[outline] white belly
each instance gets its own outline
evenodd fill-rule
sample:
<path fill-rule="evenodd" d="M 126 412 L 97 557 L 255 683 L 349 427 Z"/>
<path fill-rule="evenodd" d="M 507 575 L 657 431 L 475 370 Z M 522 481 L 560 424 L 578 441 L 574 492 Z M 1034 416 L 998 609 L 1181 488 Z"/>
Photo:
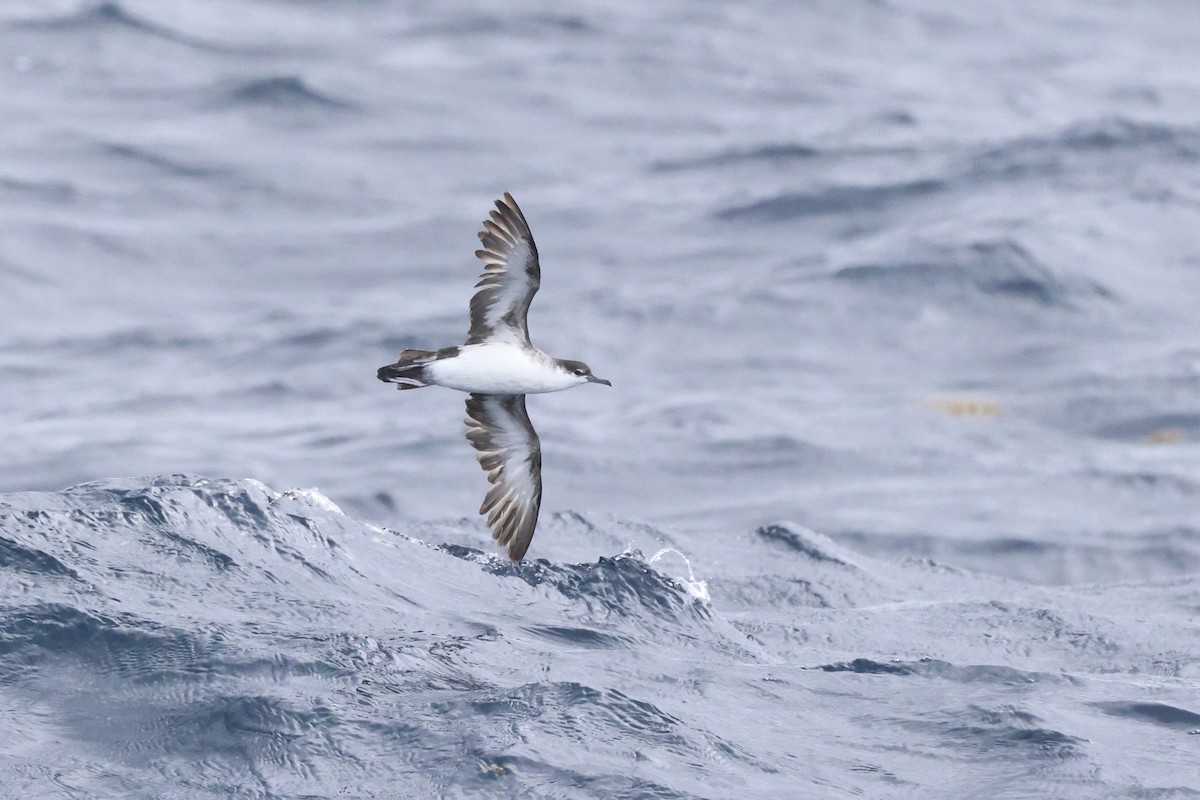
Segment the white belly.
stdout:
<path fill-rule="evenodd" d="M 496 342 L 465 346 L 456 357 L 437 361 L 425 368 L 425 376 L 438 385 L 467 392 L 487 394 L 521 394 L 555 392 L 569 388 L 579 383 L 577 379 L 555 367 L 548 357 L 534 357 L 517 345 Z"/>

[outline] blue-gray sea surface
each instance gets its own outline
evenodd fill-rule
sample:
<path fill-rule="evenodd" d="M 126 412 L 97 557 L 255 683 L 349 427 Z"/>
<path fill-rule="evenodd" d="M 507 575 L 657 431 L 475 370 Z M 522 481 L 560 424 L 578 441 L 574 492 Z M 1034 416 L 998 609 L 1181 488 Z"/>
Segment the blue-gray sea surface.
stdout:
<path fill-rule="evenodd" d="M 816 0 L 812 2 L 400 2 L 396 0 L 5 0 L 0 14 L 0 798 L 1200 798 L 1200 500 L 1200 6 L 1191 2 Z M 487 484 L 464 437 L 462 394 L 441 389 L 396 393 L 373 375 L 402 349 L 463 341 L 479 220 L 505 189 L 521 202 L 541 249 L 544 279 L 530 316 L 534 342 L 613 381 L 528 401 L 544 445 L 544 517 L 526 563 L 506 562 L 475 513 Z"/>

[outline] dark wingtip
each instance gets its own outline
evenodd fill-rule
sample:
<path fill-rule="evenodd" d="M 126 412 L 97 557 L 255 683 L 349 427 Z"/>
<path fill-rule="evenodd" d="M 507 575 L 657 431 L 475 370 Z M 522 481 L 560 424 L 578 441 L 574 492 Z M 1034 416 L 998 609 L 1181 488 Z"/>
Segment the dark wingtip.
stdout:
<path fill-rule="evenodd" d="M 496 206 L 501 212 L 510 211 L 516 216 L 518 220 L 528 226 L 522 211 L 510 192 L 505 191 L 500 199 L 496 200 Z"/>
<path fill-rule="evenodd" d="M 523 541 L 515 540 L 506 549 L 506 556 L 513 562 L 521 562 L 524 558 L 528 550 L 532 537 Z"/>
<path fill-rule="evenodd" d="M 377 378 L 381 381 L 390 383 L 392 378 L 396 377 L 398 372 L 397 365 L 393 364 L 380 367 L 377 372 Z"/>

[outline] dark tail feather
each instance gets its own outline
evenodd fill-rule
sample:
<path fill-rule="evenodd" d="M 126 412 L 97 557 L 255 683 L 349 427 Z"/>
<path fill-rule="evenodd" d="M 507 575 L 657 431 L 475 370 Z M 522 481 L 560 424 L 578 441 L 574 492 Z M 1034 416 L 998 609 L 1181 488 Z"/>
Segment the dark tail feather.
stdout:
<path fill-rule="evenodd" d="M 378 379 L 384 382 L 395 384 L 399 390 L 403 390 L 421 388 L 429 385 L 423 378 L 424 367 L 429 362 L 436 359 L 437 353 L 433 351 L 406 349 L 401 354 L 396 363 L 379 368 L 377 375 Z"/>

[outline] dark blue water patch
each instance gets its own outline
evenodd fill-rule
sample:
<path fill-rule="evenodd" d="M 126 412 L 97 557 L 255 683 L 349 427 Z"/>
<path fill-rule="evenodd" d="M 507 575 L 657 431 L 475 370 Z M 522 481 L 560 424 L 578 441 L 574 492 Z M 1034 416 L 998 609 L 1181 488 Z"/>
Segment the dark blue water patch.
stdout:
<path fill-rule="evenodd" d="M 531 730 L 551 731 L 556 735 L 585 740 L 598 737 L 600 741 L 636 741 L 639 747 L 650 750 L 663 749 L 679 754 L 698 755 L 695 739 L 703 738 L 687 724 L 650 703 L 630 697 L 616 689 L 599 690 L 576 682 L 543 682 L 508 688 L 495 687 L 435 701 L 429 707 L 441 721 L 487 720 L 489 725 L 521 730 L 529 737 Z"/>
<path fill-rule="evenodd" d="M 914 676 L 947 680 L 958 683 L 975 683 L 1005 685 L 1026 685 L 1042 683 L 1056 683 L 1071 682 L 1067 677 L 1040 672 L 1023 670 L 1001 665 L 958 665 L 932 658 L 925 658 L 914 661 L 892 660 L 887 662 L 866 658 L 858 658 L 851 661 L 821 665 L 816 668 L 826 672 L 846 672 L 871 675 Z"/>
<path fill-rule="evenodd" d="M 636 743 L 637 750 L 700 759 L 713 751 L 733 761 L 759 763 L 743 748 L 663 710 L 653 703 L 633 697 L 617 689 L 598 689 L 576 682 L 541 682 L 510 688 L 492 688 L 435 701 L 429 706 L 440 720 L 454 721 L 487 720 L 490 725 L 523 732 L 523 738 L 536 738 L 544 733 L 584 741 Z"/>
<path fill-rule="evenodd" d="M 245 486 L 232 482 L 207 482 L 182 475 L 157 480 L 146 488 L 125 488 L 102 482 L 80 485 L 67 490 L 67 494 L 92 495 L 98 502 L 88 504 L 98 506 L 92 513 L 97 519 L 118 521 L 139 530 L 150 530 L 158 537 L 173 524 L 189 526 L 192 513 L 183 499 L 189 497 L 224 515 L 235 528 L 251 531 L 269 528 L 272 522 L 268 512 Z M 181 489 L 185 494 L 175 495 Z"/>
<path fill-rule="evenodd" d="M 771 166 L 780 166 L 795 162 L 809 161 L 821 155 L 821 151 L 814 147 L 792 143 L 781 143 L 777 144 L 767 144 L 747 149 L 737 149 L 725 150 L 714 154 L 683 159 L 663 160 L 654 162 L 649 166 L 652 172 L 672 172 L 696 169 L 700 170 L 745 164 L 756 164 L 765 163 Z"/>
<path fill-rule="evenodd" d="M 419 38 L 428 38 L 490 36 L 531 38 L 545 36 L 559 35 L 578 36 L 597 33 L 601 30 L 595 22 L 580 14 L 559 13 L 552 11 L 528 13 L 514 7 L 510 13 L 494 14 L 475 12 L 458 13 L 445 22 L 427 22 L 406 29 L 406 35 Z"/>
<path fill-rule="evenodd" d="M 127 10 L 121 3 L 109 0 L 92 5 L 86 5 L 75 11 L 59 16 L 20 21 L 14 24 L 23 28 L 54 33 L 68 32 L 101 33 L 125 31 L 181 45 L 192 49 L 220 53 L 253 53 L 258 51 L 230 46 L 197 38 L 175 30 Z"/>
<path fill-rule="evenodd" d="M 319 726 L 333 724 L 333 715 L 329 710 L 318 707 L 310 711 L 297 710 L 278 698 L 262 696 L 237 696 L 215 698 L 207 703 L 212 708 L 210 722 L 232 736 L 239 737 L 247 735 L 294 740 L 306 736 Z"/>
<path fill-rule="evenodd" d="M 988 709 L 973 705 L 965 709 L 934 711 L 901 724 L 907 729 L 929 733 L 941 739 L 945 748 L 959 753 L 973 760 L 982 759 L 990 761 L 1003 760 L 1028 768 L 1030 761 L 1073 759 L 1082 757 L 1088 740 L 1046 726 L 1037 715 L 1011 707 Z"/>
<path fill-rule="evenodd" d="M 45 274 L 16 264 L 0 256 L 0 277 L 11 290 L 18 282 L 32 286 L 43 287 L 49 287 L 58 285 L 56 280 Z M 0 350 L 9 349 L 0 344 Z"/>
<path fill-rule="evenodd" d="M 191 493 L 206 505 L 224 514 L 235 527 L 241 529 L 267 529 L 273 526 L 269 513 L 245 487 L 235 485 L 226 490 L 215 490 L 209 487 L 192 487 Z"/>
<path fill-rule="evenodd" d="M 1073 758 L 1081 756 L 1080 747 L 1088 741 L 1050 728 L 1030 728 L 1001 725 L 992 726 L 959 726 L 948 724 L 942 730 L 947 735 L 973 748 L 982 754 L 1011 752 L 1009 757 L 1021 759 L 1030 756 L 1048 758 Z"/>
<path fill-rule="evenodd" d="M 639 554 L 621 555 L 612 558 L 602 557 L 595 563 L 575 564 L 554 564 L 542 559 L 512 562 L 486 556 L 473 548 L 452 544 L 441 544 L 436 549 L 479 564 L 494 575 L 522 580 L 530 586 L 552 588 L 568 600 L 579 601 L 600 618 L 611 616 L 615 618 L 633 617 L 642 612 L 670 621 L 689 620 L 708 622 L 712 620 L 711 610 L 672 579 L 650 568 Z"/>
<path fill-rule="evenodd" d="M 831 186 L 812 192 L 789 192 L 749 204 L 722 209 L 716 213 L 717 219 L 739 221 L 778 222 L 794 221 L 802 218 L 884 211 L 900 203 L 924 199 L 944 191 L 947 187 L 943 180 L 923 179 L 908 182 L 870 186 Z"/>
<path fill-rule="evenodd" d="M 831 664 L 822 665 L 818 668 L 826 672 L 849 672 L 859 674 L 886 675 L 894 675 L 903 676 L 917 674 L 917 670 L 909 664 L 902 662 L 881 662 L 865 658 L 858 658 L 848 662 L 839 662 Z"/>
<path fill-rule="evenodd" d="M 632 646 L 634 642 L 632 638 L 605 632 L 584 626 L 564 626 L 542 625 L 526 627 L 524 630 L 533 635 L 548 641 L 580 648 L 609 649 L 627 648 Z"/>
<path fill-rule="evenodd" d="M 1043 557 L 1048 553 L 1060 549 L 1061 544 L 1013 537 L 998 537 L 977 543 L 968 543 L 976 548 L 978 552 L 988 554 L 1023 558 L 1034 557 Z"/>
<path fill-rule="evenodd" d="M 278 75 L 252 79 L 216 90 L 213 102 L 217 107 L 230 108 L 260 109 L 296 112 L 352 112 L 360 110 L 359 104 L 313 88 L 304 78 L 296 75 Z"/>
<path fill-rule="evenodd" d="M 1093 159 L 1097 169 L 1111 168 L 1113 160 L 1125 155 L 1191 162 L 1200 160 L 1200 130 L 1137 122 L 1121 118 L 1109 118 L 1097 122 L 1072 125 L 1050 137 L 1025 137 L 979 152 L 969 158 L 962 174 L 963 180 L 1012 179 L 1044 179 L 1068 171 L 1070 159 Z"/>
<path fill-rule="evenodd" d="M 0 536 L 0 568 L 16 570 L 39 576 L 58 576 L 81 579 L 77 572 L 52 555 L 33 547 L 22 544 L 14 540 Z M 35 525 L 39 515 L 38 511 L 25 512 L 26 519 Z M 5 522 L 11 515 L 19 512 L 0 512 L 0 530 L 5 526 Z"/>
<path fill-rule="evenodd" d="M 324 655 L 319 664 L 343 671 L 344 677 L 353 679 L 356 699 L 374 706 L 407 701 L 413 694 L 422 699 L 441 692 L 456 693 L 487 691 L 494 686 L 488 675 L 478 674 L 473 656 L 483 645 L 503 639 L 494 629 L 473 635 L 447 634 L 443 631 L 419 631 L 405 630 L 383 640 L 377 640 L 345 634 L 336 642 L 333 651 Z M 411 665 L 397 670 L 397 662 Z"/>
<path fill-rule="evenodd" d="M 61 603 L 44 603 L 27 606 L 16 606 L 0 610 L 0 655 L 15 662 L 27 665 L 40 665 L 52 658 L 69 658 L 98 671 L 115 673 L 136 678 L 164 670 L 180 671 L 193 669 L 208 656 L 207 648 L 185 631 L 172 629 L 127 613 L 86 611 Z"/>
<path fill-rule="evenodd" d="M 188 163 L 180 159 L 157 153 L 146 147 L 123 143 L 106 143 L 98 146 L 103 156 L 150 167 L 170 177 L 200 179 L 213 179 L 228 180 L 237 176 L 237 171 L 229 167 L 222 166 Z"/>
<path fill-rule="evenodd" d="M 56 353 L 69 353 L 73 358 L 80 355 L 97 356 L 118 356 L 148 352 L 165 353 L 210 349 L 214 347 L 214 340 L 204 336 L 192 335 L 176 330 L 167 330 L 142 327 L 135 327 L 87 336 L 39 340 L 19 339 L 10 340 L 2 349 L 11 352 L 24 353 L 33 352 Z"/>
<path fill-rule="evenodd" d="M 73 506 L 67 514 L 71 524 L 94 530 L 122 529 L 136 531 L 143 546 L 153 551 L 184 561 L 201 564 L 215 573 L 223 573 L 239 569 L 239 564 L 233 557 L 198 537 L 196 526 L 201 523 L 207 531 L 213 521 L 197 514 L 198 510 L 210 509 L 221 515 L 232 528 L 251 538 L 276 556 L 296 563 L 325 580 L 332 579 L 323 568 L 305 556 L 314 541 L 328 551 L 336 550 L 338 545 L 306 517 L 274 511 L 271 501 L 250 484 L 234 481 L 206 481 L 183 476 L 171 476 L 143 482 L 136 488 L 105 482 L 82 484 L 65 491 L 63 495 L 73 500 Z M 305 546 L 289 542 L 288 532 L 303 529 L 308 535 Z M 263 573 L 270 580 L 269 570 Z"/>
<path fill-rule="evenodd" d="M 886 111 L 876 115 L 876 119 L 887 124 L 905 128 L 910 128 L 916 126 L 918 122 L 918 117 L 912 111 L 901 109 Z"/>
<path fill-rule="evenodd" d="M 766 541 L 781 544 L 793 551 L 799 553 L 817 562 L 824 562 L 844 566 L 849 566 L 845 561 L 830 553 L 827 548 L 822 547 L 815 542 L 812 537 L 782 524 L 773 524 L 757 528 L 756 535 Z"/>
<path fill-rule="evenodd" d="M 128 11 L 119 3 L 110 1 L 89 5 L 85 5 L 70 13 L 60 16 L 34 20 L 26 20 L 18 23 L 21 27 L 41 28 L 52 30 L 101 29 L 123 28 L 145 33 L 159 34 L 162 30 L 154 24 Z"/>
<path fill-rule="evenodd" d="M 599 27 L 591 20 L 580 14 L 566 13 L 543 12 L 531 14 L 529 18 L 534 26 L 547 28 L 551 30 L 577 34 L 599 31 Z"/>
<path fill-rule="evenodd" d="M 1200 729 L 1200 713 L 1158 702 L 1114 701 L 1094 703 L 1095 707 L 1110 715 L 1169 727 L 1193 730 Z"/>
<path fill-rule="evenodd" d="M 1072 310 L 1088 307 L 1097 300 L 1110 301 L 1115 299 L 1112 292 L 1096 281 L 1075 277 L 1061 277 L 1019 243 L 1009 239 L 973 242 L 962 247 L 944 248 L 930 252 L 923 258 L 885 263 L 853 265 L 840 268 L 831 276 L 836 280 L 879 287 L 898 297 L 905 297 L 925 303 L 932 292 L 952 293 L 960 298 L 964 291 L 975 291 L 982 297 Z"/>
<path fill-rule="evenodd" d="M 1067 676 L 1036 671 L 1024 670 L 1002 665 L 957 665 L 935 659 L 921 659 L 919 673 L 923 676 L 948 680 L 959 683 L 975 683 L 1005 685 L 1015 685 L 1075 683 L 1074 679 Z"/>
<path fill-rule="evenodd" d="M 1200 441 L 1200 412 L 1185 412 L 1154 414 L 1106 422 L 1092 429 L 1092 434 L 1103 439 L 1136 440 L 1151 444 L 1170 444 L 1185 441 Z"/>
<path fill-rule="evenodd" d="M 344 750 L 341 745 L 347 735 L 345 721 L 341 715 L 319 702 L 293 702 L 267 693 L 248 693 L 211 696 L 190 702 L 174 702 L 170 706 L 150 702 L 137 713 L 144 721 L 137 729 L 124 726 L 114 729 L 94 722 L 89 726 L 93 736 L 117 745 L 123 752 L 170 753 L 174 757 L 192 757 L 220 762 L 222 768 L 217 774 L 232 774 L 231 784 L 227 788 L 202 771 L 192 777 L 192 781 L 201 780 L 207 796 L 242 796 L 245 788 L 236 786 L 246 778 L 275 769 L 310 771 L 313 759 L 327 758 L 341 761 L 348 766 L 361 766 L 353 754 Z M 413 741 L 397 741 L 397 745 L 415 745 Z M 410 727 L 398 723 L 394 728 Z M 307 796 L 288 794 L 291 798 Z"/>
<path fill-rule="evenodd" d="M 717 152 L 683 158 L 657 160 L 648 165 L 649 172 L 668 173 L 743 167 L 779 169 L 790 167 L 801 167 L 810 163 L 886 157 L 901 157 L 914 155 L 915 149 L 908 147 L 890 147 L 820 146 L 785 142 L 763 144 L 751 147 L 722 149 Z"/>
<path fill-rule="evenodd" d="M 464 545 L 453 543 L 441 543 L 434 546 L 435 548 L 456 558 L 482 564 L 489 560 L 490 556 L 479 549 Z"/>
<path fill-rule="evenodd" d="M 66 181 L 48 180 L 31 180 L 0 176 L 0 194 L 9 194 L 21 202 L 37 201 L 60 204 L 70 203 L 78 200 L 78 191 L 74 185 Z"/>
<path fill-rule="evenodd" d="M 1187 496 L 1200 494 L 1200 480 L 1173 472 L 1155 472 L 1148 469 L 1130 472 L 1117 472 L 1107 469 L 1090 469 L 1085 473 L 1087 477 L 1112 485 L 1137 491 L 1150 490 Z"/>
<path fill-rule="evenodd" d="M 166 529 L 161 531 L 161 540 L 176 546 L 175 553 L 182 557 L 192 560 L 199 559 L 218 572 L 224 572 L 238 567 L 237 562 L 230 556 L 205 544 L 170 530 Z"/>
<path fill-rule="evenodd" d="M 603 725 L 613 724 L 623 726 L 658 737 L 662 743 L 672 746 L 685 746 L 687 725 L 677 718 L 662 711 L 650 703 L 633 699 L 615 689 L 600 690 L 575 682 L 547 682 L 528 684 L 512 688 L 491 688 L 462 697 L 434 702 L 431 706 L 444 718 L 499 717 L 521 720 L 535 719 L 546 714 L 562 714 L 571 708 L 582 708 L 596 714 L 595 721 Z"/>
<path fill-rule="evenodd" d="M 1153 123 L 1136 121 L 1120 117 L 1110 117 L 1093 123 L 1077 124 L 1067 127 L 1058 139 L 1065 147 L 1074 150 L 1096 150 L 1104 152 L 1125 148 L 1140 149 L 1148 147 L 1157 149 L 1164 148 L 1182 158 L 1193 159 L 1200 157 L 1200 130 L 1176 127 Z"/>
<path fill-rule="evenodd" d="M 484 777 L 483 784 L 475 791 L 487 791 L 489 796 L 507 782 L 517 782 L 502 796 L 516 798 L 531 796 L 521 787 L 532 784 L 556 788 L 545 797 L 594 798 L 601 800 L 616 798 L 623 800 L 715 800 L 728 795 L 702 795 L 671 788 L 664 784 L 625 774 L 611 773 L 591 774 L 571 769 L 567 769 L 528 757 L 509 755 L 491 756 L 480 754 L 477 775 Z M 630 756 L 637 761 L 646 761 L 648 756 L 636 750 Z"/>

